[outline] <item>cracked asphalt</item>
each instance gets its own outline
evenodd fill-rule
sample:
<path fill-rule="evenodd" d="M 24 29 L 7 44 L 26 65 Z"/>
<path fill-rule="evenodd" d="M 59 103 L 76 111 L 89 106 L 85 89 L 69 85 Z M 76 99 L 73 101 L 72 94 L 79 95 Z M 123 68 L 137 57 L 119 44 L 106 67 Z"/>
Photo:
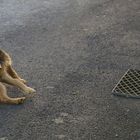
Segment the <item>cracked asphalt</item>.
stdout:
<path fill-rule="evenodd" d="M 38 93 L 33 97 L 29 97 L 23 105 L 0 105 L 0 140 L 90 140 L 140 140 L 140 100 L 116 97 L 111 94 L 112 89 L 127 69 L 132 68 L 140 69 L 140 0 L 39 0 L 20 0 L 0 0 L 0 47 L 8 52 L 13 57 L 13 65 L 20 75 L 28 81 L 28 85 L 36 89 Z M 13 87 L 8 87 L 8 95 L 12 97 L 19 97 L 24 95 L 20 90 Z"/>

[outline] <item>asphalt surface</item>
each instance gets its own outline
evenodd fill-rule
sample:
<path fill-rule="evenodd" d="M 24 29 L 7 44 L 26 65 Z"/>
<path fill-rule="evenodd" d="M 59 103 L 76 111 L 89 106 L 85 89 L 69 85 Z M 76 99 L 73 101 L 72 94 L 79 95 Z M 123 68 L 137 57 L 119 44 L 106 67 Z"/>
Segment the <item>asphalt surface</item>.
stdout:
<path fill-rule="evenodd" d="M 27 0 L 29 1 L 21 0 L 0 0 L 0 47 L 10 53 L 14 61 L 13 65 L 23 78 L 27 80 L 29 85 L 37 90 L 37 94 L 33 97 L 29 97 L 23 105 L 16 106 L 14 105 L 0 105 L 0 140 L 90 140 L 140 140 L 140 100 L 116 97 L 111 94 L 112 89 L 127 69 L 132 68 L 140 69 L 140 0 Z M 19 97 L 24 95 L 20 90 L 13 87 L 8 87 L 8 94 L 12 97 Z"/>

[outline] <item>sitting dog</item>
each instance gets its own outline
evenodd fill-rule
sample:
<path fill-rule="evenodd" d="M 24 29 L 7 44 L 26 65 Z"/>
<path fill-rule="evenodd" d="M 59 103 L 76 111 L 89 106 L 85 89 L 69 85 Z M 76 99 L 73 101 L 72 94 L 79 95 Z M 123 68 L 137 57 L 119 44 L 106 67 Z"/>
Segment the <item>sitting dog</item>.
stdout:
<path fill-rule="evenodd" d="M 23 103 L 26 98 L 24 97 L 14 98 L 10 98 L 7 94 L 6 88 L 4 84 L 3 83 L 9 84 L 17 87 L 21 89 L 23 92 L 28 93 L 34 93 L 35 91 L 34 89 L 29 87 L 25 85 L 26 81 L 23 79 L 21 79 L 14 69 L 12 67 L 12 62 L 11 58 L 8 53 L 7 53 L 4 51 L 0 49 L 0 103 L 18 104 L 19 104 Z"/>

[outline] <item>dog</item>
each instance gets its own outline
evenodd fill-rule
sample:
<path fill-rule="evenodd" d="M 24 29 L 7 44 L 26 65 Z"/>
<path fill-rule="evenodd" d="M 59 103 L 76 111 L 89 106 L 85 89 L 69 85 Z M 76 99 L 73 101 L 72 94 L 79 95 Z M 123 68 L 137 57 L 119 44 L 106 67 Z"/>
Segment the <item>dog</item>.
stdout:
<path fill-rule="evenodd" d="M 0 103 L 13 104 L 21 104 L 25 101 L 26 97 L 12 98 L 7 95 L 6 85 L 5 87 L 4 83 L 12 85 L 17 87 L 23 91 L 24 93 L 28 93 L 28 94 L 37 92 L 33 89 L 34 88 L 29 87 L 25 84 L 26 82 L 27 81 L 21 78 L 20 77 L 17 73 L 12 66 L 12 60 L 9 54 L 3 50 L 1 48 L 0 51 Z"/>

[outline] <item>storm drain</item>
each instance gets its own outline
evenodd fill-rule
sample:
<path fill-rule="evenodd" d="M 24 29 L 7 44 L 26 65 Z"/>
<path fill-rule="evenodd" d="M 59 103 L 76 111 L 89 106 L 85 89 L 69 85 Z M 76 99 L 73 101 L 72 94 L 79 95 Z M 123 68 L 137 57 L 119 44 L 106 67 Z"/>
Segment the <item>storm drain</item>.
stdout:
<path fill-rule="evenodd" d="M 114 95 L 118 95 L 127 97 L 140 98 L 140 72 L 139 70 L 135 70 L 129 69 L 123 76 L 117 84 L 112 91 L 112 92 Z"/>

